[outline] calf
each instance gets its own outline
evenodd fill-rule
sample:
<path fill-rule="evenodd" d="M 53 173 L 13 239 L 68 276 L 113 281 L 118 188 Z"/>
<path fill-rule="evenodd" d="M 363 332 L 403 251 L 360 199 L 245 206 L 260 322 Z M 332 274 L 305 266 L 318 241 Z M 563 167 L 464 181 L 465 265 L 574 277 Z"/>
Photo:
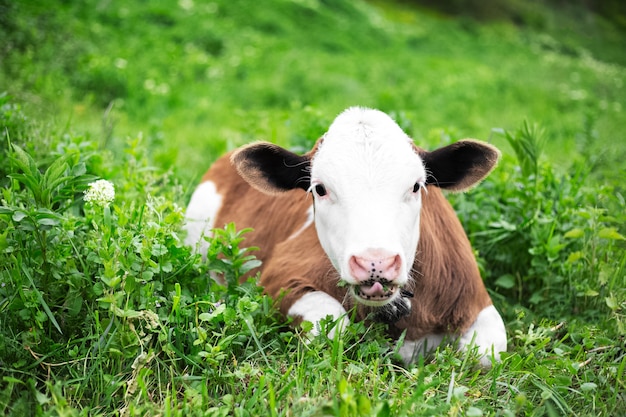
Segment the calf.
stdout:
<path fill-rule="evenodd" d="M 487 144 L 472 140 L 464 140 L 430 152 L 417 147 L 393 120 L 381 111 L 351 107 L 338 116 L 325 134 L 307 154 L 301 156 L 269 143 L 255 143 L 239 149 L 217 160 L 205 175 L 192 197 L 187 210 L 187 243 L 205 254 L 207 243 L 203 238 L 213 226 L 233 222 L 240 228 L 250 227 L 255 230 L 248 234 L 247 244 L 260 247 L 257 257 L 263 262 L 260 283 L 268 294 L 280 300 L 280 310 L 285 315 L 314 323 L 314 332 L 319 332 L 319 321 L 331 315 L 340 330 L 348 321 L 346 311 L 354 309 L 357 321 L 369 318 L 387 323 L 390 335 L 397 338 L 406 330 L 405 342 L 398 350 L 407 363 L 446 340 L 456 340 L 461 348 L 473 344 L 478 347 L 483 365 L 489 366 L 493 354 L 506 350 L 506 333 L 502 319 L 494 307 L 481 279 L 469 241 L 456 215 L 440 190 L 463 191 L 478 183 L 493 169 L 499 157 L 499 150 Z"/>

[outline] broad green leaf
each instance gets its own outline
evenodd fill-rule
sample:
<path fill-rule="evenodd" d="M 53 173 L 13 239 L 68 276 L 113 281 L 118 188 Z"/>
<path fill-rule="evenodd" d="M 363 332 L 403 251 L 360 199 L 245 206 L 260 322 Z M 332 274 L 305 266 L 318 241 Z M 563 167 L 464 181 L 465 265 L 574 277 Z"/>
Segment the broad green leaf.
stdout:
<path fill-rule="evenodd" d="M 576 239 L 581 237 L 584 236 L 584 232 L 583 230 L 579 228 L 575 228 L 565 233 L 564 236 L 566 238 Z"/>
<path fill-rule="evenodd" d="M 510 274 L 506 274 L 501 276 L 495 281 L 495 285 L 496 285 L 503 288 L 510 289 L 514 287 L 515 285 L 515 277 Z"/>
<path fill-rule="evenodd" d="M 81 162 L 72 167 L 71 171 L 71 175 L 77 177 L 83 175 L 87 172 L 86 166 L 84 162 Z"/>
<path fill-rule="evenodd" d="M 460 385 L 461 386 L 454 387 L 452 393 L 453 398 L 458 399 L 463 399 L 466 395 L 466 394 L 469 390 L 468 386 L 464 386 Z"/>
<path fill-rule="evenodd" d="M 55 190 L 57 187 L 67 181 L 72 179 L 74 177 L 68 176 L 62 176 L 60 177 L 59 177 L 55 180 L 50 182 L 46 185 L 47 189 L 51 191 Z"/>
<path fill-rule="evenodd" d="M 256 259 L 252 259 L 252 260 L 247 261 L 240 267 L 241 273 L 245 273 L 255 268 L 260 267 L 262 263 L 261 261 Z"/>
<path fill-rule="evenodd" d="M 13 221 L 18 222 L 19 222 L 25 218 L 26 216 L 27 218 L 27 213 L 24 212 L 19 210 L 14 212 L 12 217 Z"/>
<path fill-rule="evenodd" d="M 597 388 L 597 384 L 596 384 L 592 382 L 588 382 L 581 384 L 581 386 L 580 387 L 583 392 L 587 392 L 595 390 Z"/>
<path fill-rule="evenodd" d="M 388 402 L 386 401 L 385 401 L 376 415 L 376 417 L 390 417 L 391 415 L 391 410 Z"/>
<path fill-rule="evenodd" d="M 226 309 L 226 305 L 225 304 L 221 304 L 215 308 L 212 312 L 199 314 L 198 318 L 202 321 L 210 321 L 222 314 L 225 310 Z"/>
<path fill-rule="evenodd" d="M 33 158 L 26 152 L 22 148 L 17 145 L 13 144 L 12 147 L 14 157 L 13 160 L 17 163 L 19 168 L 25 173 L 37 177 L 41 176 L 36 167 L 36 164 Z"/>
<path fill-rule="evenodd" d="M 118 286 L 121 281 L 121 277 L 120 277 L 116 275 L 114 276 L 109 278 L 104 276 L 101 277 L 101 280 L 110 288 L 114 288 Z"/>
<path fill-rule="evenodd" d="M 43 393 L 38 390 L 35 390 L 35 397 L 37 401 L 40 405 L 48 404 L 51 400 L 50 399 L 47 395 Z"/>
<path fill-rule="evenodd" d="M 76 316 L 80 313 L 83 303 L 83 297 L 79 294 L 75 292 L 71 294 L 70 302 L 69 300 L 68 305 L 68 312 L 71 317 L 75 317 Z"/>
<path fill-rule="evenodd" d="M 37 223 L 44 226 L 56 226 L 60 224 L 60 220 L 56 218 L 48 217 L 37 218 Z"/>
<path fill-rule="evenodd" d="M 122 309 L 113 304 L 112 303 L 111 308 L 111 309 L 116 316 L 123 318 L 136 318 L 141 316 L 141 312 L 135 310 L 129 309 Z"/>
<path fill-rule="evenodd" d="M 69 168 L 67 162 L 68 156 L 67 154 L 61 156 L 54 161 L 52 163 L 45 172 L 43 178 L 43 188 L 53 189 L 56 186 L 63 175 Z"/>
<path fill-rule="evenodd" d="M 159 257 L 167 254 L 168 252 L 166 246 L 160 243 L 156 243 L 152 246 L 151 250 L 151 254 L 154 256 Z"/>
<path fill-rule="evenodd" d="M 469 417 L 479 417 L 483 415 L 483 411 L 480 409 L 476 407 L 470 406 L 466 411 L 465 415 Z"/>
<path fill-rule="evenodd" d="M 4 233 L 0 233 L 0 252 L 5 250 L 8 246 L 7 237 L 9 230 L 5 230 Z"/>
<path fill-rule="evenodd" d="M 618 232 L 616 228 L 610 227 L 609 228 L 605 228 L 601 229 L 598 233 L 598 237 L 606 239 L 615 240 L 626 240 L 626 237 L 625 237 Z"/>
<path fill-rule="evenodd" d="M 29 174 L 20 174 L 14 173 L 7 176 L 23 184 L 28 189 L 38 198 L 40 193 L 39 176 L 35 177 Z"/>
<path fill-rule="evenodd" d="M 356 400 L 357 404 L 357 409 L 358 415 L 369 415 L 371 412 L 371 403 L 369 399 L 365 396 L 363 395 L 359 395 Z"/>
<path fill-rule="evenodd" d="M 613 311 L 616 311 L 619 307 L 618 300 L 617 302 L 616 298 L 612 295 L 608 297 L 605 297 L 605 302 L 608 307 Z"/>
<path fill-rule="evenodd" d="M 574 252 L 571 252 L 566 261 L 568 263 L 573 263 L 579 260 L 579 259 L 583 258 L 584 255 L 582 251 L 578 251 Z"/>
<path fill-rule="evenodd" d="M 309 332 L 313 330 L 314 326 L 314 324 L 310 321 L 302 321 L 300 324 L 301 329 L 305 332 Z"/>
<path fill-rule="evenodd" d="M 531 304 L 537 304 L 543 301 L 544 301 L 544 296 L 538 291 L 537 291 L 533 293 L 530 298 L 529 301 Z"/>
<path fill-rule="evenodd" d="M 598 283 L 602 286 L 606 285 L 609 281 L 612 275 L 612 274 L 616 273 L 616 270 L 606 265 L 602 265 L 600 271 L 598 275 Z"/>

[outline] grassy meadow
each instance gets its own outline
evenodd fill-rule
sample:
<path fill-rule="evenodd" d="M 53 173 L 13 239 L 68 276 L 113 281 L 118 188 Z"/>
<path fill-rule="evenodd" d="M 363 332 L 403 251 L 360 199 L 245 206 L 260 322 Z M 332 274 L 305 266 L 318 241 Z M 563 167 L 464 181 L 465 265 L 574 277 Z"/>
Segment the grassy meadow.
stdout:
<path fill-rule="evenodd" d="M 574 2 L 488 0 L 500 15 L 451 15 L 419 5 L 420 1 L 272 0 L 41 1 L 0 1 L 0 414 L 10 416 L 416 416 L 626 416 L 626 187 L 626 31 L 618 13 L 610 21 Z M 206 262 L 182 244 L 184 207 L 203 172 L 221 153 L 254 140 L 268 140 L 302 152 L 309 148 L 339 112 L 352 105 L 375 107 L 391 114 L 419 145 L 430 149 L 468 136 L 492 142 L 503 151 L 502 161 L 489 178 L 468 193 L 449 195 L 473 244 L 486 285 L 508 328 L 509 349 L 489 371 L 478 368 L 475 355 L 442 348 L 419 364 L 403 366 L 381 325 L 352 324 L 340 340 L 315 339 L 307 345 L 303 329 L 289 326 L 254 282 L 234 283 L 255 264 L 254 249 L 246 247 L 245 232 L 230 224 L 215 230 Z M 114 199 L 84 194 L 98 178 L 115 184 Z M 207 278 L 210 271 L 223 273 L 229 285 L 221 287 Z"/>

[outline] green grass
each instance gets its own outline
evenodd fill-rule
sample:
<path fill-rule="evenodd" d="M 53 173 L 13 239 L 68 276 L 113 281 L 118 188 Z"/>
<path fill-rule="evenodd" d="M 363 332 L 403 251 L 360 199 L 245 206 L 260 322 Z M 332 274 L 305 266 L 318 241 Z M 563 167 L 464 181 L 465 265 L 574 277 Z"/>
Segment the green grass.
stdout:
<path fill-rule="evenodd" d="M 0 155 L 0 413 L 4 415 L 178 415 L 385 416 L 389 415 L 610 416 L 625 414 L 626 322 L 626 220 L 623 179 L 626 174 L 624 33 L 607 21 L 575 5 L 553 10 L 536 2 L 529 8 L 510 1 L 518 26 L 503 19 L 480 23 L 465 17 L 449 17 L 402 3 L 337 1 L 97 2 L 87 0 L 40 5 L 28 2 L 0 2 L 0 92 Z M 304 342 L 305 334 L 283 322 L 273 304 L 253 283 L 232 284 L 255 263 L 242 232 L 231 225 L 215 233 L 206 263 L 183 246 L 181 228 L 185 205 L 201 173 L 224 151 L 252 140 L 269 140 L 303 151 L 321 135 L 338 112 L 351 104 L 377 107 L 392 114 L 421 146 L 432 147 L 468 136 L 492 141 L 505 152 L 499 168 L 471 193 L 450 196 L 473 243 L 482 273 L 509 332 L 509 350 L 490 371 L 479 370 L 474 355 L 443 348 L 421 363 L 403 368 L 382 326 L 351 325 L 343 339 Z M 99 177 L 115 184 L 115 198 L 110 205 L 84 202 L 86 185 Z M 222 271 L 230 284 L 222 287 L 207 279 L 209 271 Z"/>
<path fill-rule="evenodd" d="M 626 111 L 623 60 L 606 61 L 598 57 L 623 55 L 620 33 L 598 17 L 573 15 L 561 25 L 560 13 L 545 11 L 543 32 L 502 23 L 482 25 L 470 20 L 443 19 L 407 8 L 383 4 L 383 10 L 365 3 L 277 1 L 273 6 L 241 1 L 202 3 L 153 2 L 131 6 L 115 1 L 107 3 L 60 3 L 53 14 L 47 5 L 15 4 L 8 6 L 9 31 L 0 83 L 17 97 L 36 95 L 45 101 L 28 100 L 63 124 L 107 136 L 100 121 L 108 105 L 107 126 L 113 125 L 115 136 L 135 135 L 140 129 L 145 135 L 153 156 L 162 165 L 186 168 L 179 175 L 193 179 L 223 150 L 252 140 L 265 139 L 287 144 L 313 141 L 340 110 L 351 105 L 363 105 L 406 114 L 413 124 L 409 132 L 420 141 L 429 140 L 429 132 L 453 127 L 459 136 L 487 138 L 492 127 L 516 129 L 524 118 L 548 127 L 550 154 L 564 164 L 576 145 L 576 135 L 585 129 L 586 119 L 591 119 L 609 153 L 623 155 L 616 142 Z M 569 30 L 563 42 L 556 37 L 577 21 L 580 31 Z M 311 116 L 320 121 L 310 131 L 302 130 Z"/>

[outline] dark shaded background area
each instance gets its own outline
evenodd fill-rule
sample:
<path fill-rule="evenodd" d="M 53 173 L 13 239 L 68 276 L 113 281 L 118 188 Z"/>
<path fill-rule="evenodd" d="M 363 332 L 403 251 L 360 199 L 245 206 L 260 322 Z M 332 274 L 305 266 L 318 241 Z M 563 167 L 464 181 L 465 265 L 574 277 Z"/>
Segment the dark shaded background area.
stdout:
<path fill-rule="evenodd" d="M 615 23 L 623 29 L 626 29 L 626 2 L 619 0 L 548 0 L 540 1 L 510 0 L 450 0 L 446 1 L 430 0 L 399 0 L 406 4 L 412 4 L 430 8 L 446 14 L 466 16 L 481 20 L 507 19 L 519 24 L 541 24 L 542 20 L 537 12 L 538 8 L 548 6 L 558 8 L 575 8 L 596 13 Z"/>

